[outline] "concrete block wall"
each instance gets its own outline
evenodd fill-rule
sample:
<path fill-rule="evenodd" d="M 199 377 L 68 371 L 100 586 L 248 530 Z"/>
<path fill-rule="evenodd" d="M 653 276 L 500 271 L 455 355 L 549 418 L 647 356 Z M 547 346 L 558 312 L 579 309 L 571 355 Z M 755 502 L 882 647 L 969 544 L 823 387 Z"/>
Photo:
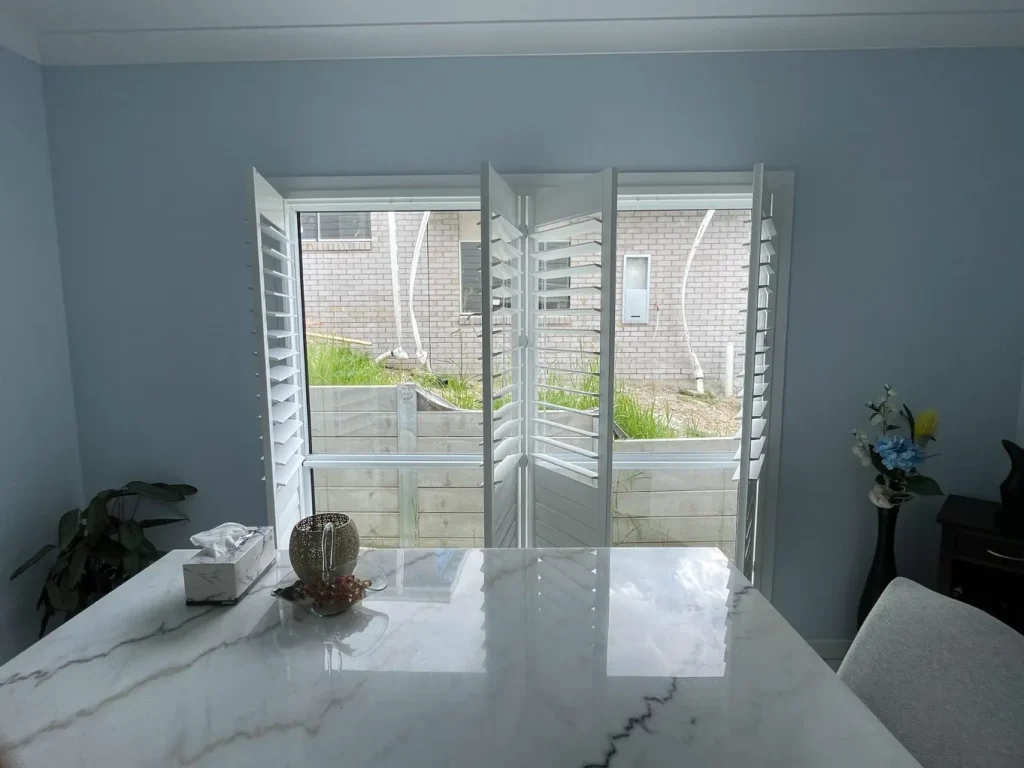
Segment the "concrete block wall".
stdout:
<path fill-rule="evenodd" d="M 629 211 L 620 213 L 618 223 L 616 375 L 626 378 L 692 379 L 692 366 L 685 349 L 681 307 L 681 290 L 685 260 L 705 211 Z M 303 276 L 307 330 L 371 342 L 368 351 L 377 356 L 398 345 L 392 295 L 387 213 L 373 213 L 371 241 L 331 243 L 303 242 Z M 725 370 L 725 349 L 728 342 L 735 342 L 737 376 L 742 368 L 747 249 L 744 245 L 749 236 L 748 211 L 716 211 L 691 267 L 687 291 L 687 310 L 692 346 L 702 364 L 708 384 L 719 391 Z M 458 212 L 433 212 L 419 261 L 414 302 L 420 335 L 435 371 L 480 375 L 479 318 L 461 315 Z M 650 307 L 648 324 L 621 323 L 623 256 L 629 253 L 650 255 Z M 402 347 L 412 356 L 415 350 L 408 305 L 408 289 L 413 249 L 422 214 L 418 212 L 396 213 L 402 324 Z M 566 342 L 576 349 L 578 338 L 566 338 Z M 574 299 L 574 306 L 586 306 L 584 299 Z"/>

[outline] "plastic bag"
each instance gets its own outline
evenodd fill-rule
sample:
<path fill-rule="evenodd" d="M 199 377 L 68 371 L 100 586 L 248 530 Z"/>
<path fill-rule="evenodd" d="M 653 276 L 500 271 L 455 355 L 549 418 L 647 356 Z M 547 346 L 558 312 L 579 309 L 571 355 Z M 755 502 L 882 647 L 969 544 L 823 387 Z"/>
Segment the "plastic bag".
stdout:
<path fill-rule="evenodd" d="M 212 529 L 195 534 L 189 539 L 193 544 L 202 548 L 202 554 L 217 557 L 222 557 L 256 533 L 255 529 L 236 523 L 226 523 Z"/>

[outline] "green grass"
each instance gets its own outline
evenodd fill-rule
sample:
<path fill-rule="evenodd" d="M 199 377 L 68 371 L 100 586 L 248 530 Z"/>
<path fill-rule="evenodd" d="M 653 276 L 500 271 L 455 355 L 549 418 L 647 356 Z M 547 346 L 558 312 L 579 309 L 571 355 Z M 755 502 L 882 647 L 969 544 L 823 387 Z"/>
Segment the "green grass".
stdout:
<path fill-rule="evenodd" d="M 343 385 L 392 385 L 402 382 L 403 378 L 399 373 L 375 362 L 371 356 L 364 352 L 345 346 L 333 344 L 309 344 L 307 348 L 307 374 L 310 384 L 316 386 Z"/>
<path fill-rule="evenodd" d="M 416 371 L 411 374 L 413 380 L 423 387 L 443 397 L 457 407 L 461 409 L 474 410 L 482 410 L 482 394 L 480 386 L 469 377 L 462 374 L 434 374 L 426 372 Z"/>
<path fill-rule="evenodd" d="M 316 386 L 393 385 L 411 380 L 446 399 L 459 409 L 482 410 L 482 391 L 478 379 L 462 374 L 438 374 L 421 371 L 401 372 L 377 363 L 368 353 L 339 344 L 318 343 L 307 345 L 307 372 L 310 384 Z M 615 398 L 615 422 L 630 439 L 650 439 L 680 437 L 679 431 L 670 425 L 667 414 L 658 413 L 653 404 L 645 404 L 631 394 L 618 387 Z M 577 390 L 583 394 L 539 389 L 540 400 L 578 410 L 589 410 L 598 408 L 598 380 L 595 361 L 588 370 L 581 370 L 579 374 L 565 374 L 549 373 L 547 382 L 553 386 Z M 684 437 L 707 436 L 698 430 L 684 429 Z M 508 383 L 500 379 L 495 382 L 496 388 Z M 496 408 L 507 402 L 507 397 L 496 402 Z"/>
<path fill-rule="evenodd" d="M 656 411 L 653 403 L 645 404 L 621 387 L 616 388 L 614 408 L 614 421 L 629 439 L 658 439 L 679 437 L 679 433 L 670 423 L 667 411 L 663 414 Z M 598 387 L 597 364 L 596 360 L 578 374 L 567 374 L 549 373 L 546 381 L 551 385 L 575 390 L 588 394 L 539 389 L 539 399 L 553 404 L 580 410 L 589 410 L 598 408 Z"/>

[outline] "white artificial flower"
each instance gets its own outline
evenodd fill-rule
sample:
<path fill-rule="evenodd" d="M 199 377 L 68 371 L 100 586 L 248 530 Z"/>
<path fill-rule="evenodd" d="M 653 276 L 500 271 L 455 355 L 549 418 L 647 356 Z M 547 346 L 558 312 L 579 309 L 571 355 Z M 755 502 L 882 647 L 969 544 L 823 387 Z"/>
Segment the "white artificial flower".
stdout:
<path fill-rule="evenodd" d="M 868 452 L 865 446 L 859 443 L 853 446 L 852 449 L 853 454 L 860 460 L 863 466 L 867 467 L 871 467 L 871 461 L 869 457 Z"/>
<path fill-rule="evenodd" d="M 891 499 L 893 492 L 888 488 L 880 484 L 876 484 L 869 493 L 869 499 L 873 505 L 879 508 L 889 509 L 895 506 Z"/>

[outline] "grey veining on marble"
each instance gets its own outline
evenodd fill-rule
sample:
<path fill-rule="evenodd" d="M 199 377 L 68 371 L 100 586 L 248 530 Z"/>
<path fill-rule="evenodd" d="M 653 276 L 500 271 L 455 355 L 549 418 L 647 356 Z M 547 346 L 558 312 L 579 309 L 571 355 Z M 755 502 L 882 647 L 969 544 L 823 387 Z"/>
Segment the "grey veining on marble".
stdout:
<path fill-rule="evenodd" d="M 342 616 L 320 621 L 269 595 L 289 569 L 277 565 L 235 607 L 185 606 L 180 565 L 192 552 L 175 551 L 0 669 L 0 734 L 27 768 L 67 766 L 367 767 L 412 766 L 661 766 L 910 767 L 918 764 L 716 549 L 627 549 L 604 550 L 381 550 L 364 553 L 387 573 L 389 588 Z"/>

